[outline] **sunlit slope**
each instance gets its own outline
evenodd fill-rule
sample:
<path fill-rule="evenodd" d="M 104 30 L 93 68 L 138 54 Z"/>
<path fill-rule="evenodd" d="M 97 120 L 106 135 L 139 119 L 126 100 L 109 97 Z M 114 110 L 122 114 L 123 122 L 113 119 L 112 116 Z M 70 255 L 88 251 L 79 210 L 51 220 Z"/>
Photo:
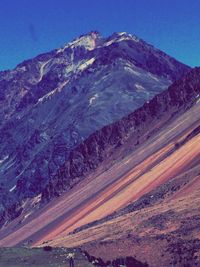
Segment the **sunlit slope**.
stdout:
<path fill-rule="evenodd" d="M 175 145 L 175 143 L 179 142 L 183 137 L 179 135 L 179 139 L 172 139 L 169 143 L 159 150 L 151 154 L 148 158 L 121 177 L 117 182 L 115 182 L 98 197 L 96 197 L 94 201 L 89 201 L 86 206 L 81 208 L 79 213 L 76 212 L 75 216 L 73 216 L 71 220 L 67 220 L 52 232 L 48 237 L 50 239 L 55 238 L 56 235 L 60 234 L 63 236 L 80 226 L 101 218 L 127 205 L 132 202 L 137 200 L 145 194 L 150 192 L 175 177 L 185 174 L 190 170 L 193 170 L 195 165 L 199 166 L 200 160 L 200 134 L 198 134 L 179 148 L 168 154 Z M 185 198 L 185 203 L 187 203 L 188 194 L 192 194 L 193 199 L 199 190 L 200 181 L 198 172 L 200 168 L 196 171 L 194 169 L 195 177 L 191 177 L 191 181 L 177 191 L 174 195 L 169 198 L 171 204 L 179 198 Z M 80 243 L 76 235 L 65 238 L 71 240 L 66 244 L 71 246 L 83 243 L 87 242 L 86 238 L 80 238 Z M 51 243 L 57 245 L 65 244 L 65 239 L 61 239 Z M 192 200 L 188 209 L 188 213 L 192 205 Z M 131 156 L 127 164 L 131 162 Z M 72 242 L 71 238 L 74 240 L 75 244 Z M 139 156 L 141 151 L 136 154 Z M 151 198 L 155 197 L 152 193 Z M 92 238 L 96 239 L 95 234 Z M 121 166 L 123 168 L 126 163 Z M 87 232 L 90 233 L 90 228 Z M 168 133 L 166 128 L 166 135 Z M 148 151 L 148 144 L 146 148 Z M 97 233 L 99 229 L 97 226 Z M 189 115 L 188 113 L 183 116 Z M 154 144 L 152 142 L 150 146 Z"/>
<path fill-rule="evenodd" d="M 151 191 L 176 176 L 179 175 L 193 167 L 194 163 L 197 162 L 200 154 L 200 135 L 198 134 L 177 148 L 176 144 L 182 142 L 195 129 L 199 126 L 200 116 L 200 102 L 193 106 L 193 107 L 183 114 L 170 121 L 136 150 L 131 154 L 120 162 L 116 163 L 112 168 L 102 174 L 87 179 L 83 182 L 75 187 L 72 191 L 53 201 L 48 205 L 28 219 L 26 223 L 0 241 L 0 246 L 11 246 L 22 243 L 26 240 L 32 241 L 31 245 L 38 245 L 43 242 L 65 236 L 70 232 L 83 225 L 102 218 L 120 209 L 137 200 L 145 194 Z M 59 239 L 52 243 L 55 245 L 70 245 L 65 239 Z M 83 243 L 85 243 L 75 237 L 76 243 L 71 242 L 71 246 Z"/>

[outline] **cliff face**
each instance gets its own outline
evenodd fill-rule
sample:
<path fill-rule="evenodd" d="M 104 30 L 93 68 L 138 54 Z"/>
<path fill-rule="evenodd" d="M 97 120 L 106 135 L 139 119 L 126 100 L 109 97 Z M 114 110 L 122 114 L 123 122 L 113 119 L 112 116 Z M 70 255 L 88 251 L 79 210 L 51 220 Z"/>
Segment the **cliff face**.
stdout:
<path fill-rule="evenodd" d="M 93 170 L 97 168 L 101 163 L 113 155 L 119 147 L 128 142 L 130 142 L 130 147 L 133 148 L 150 136 L 144 136 L 147 131 L 151 133 L 156 130 L 157 123 L 160 122 L 159 127 L 161 127 L 166 121 L 187 109 L 200 100 L 200 67 L 193 70 L 182 79 L 176 82 L 166 91 L 156 96 L 148 103 L 146 103 L 140 108 L 126 117 L 115 123 L 104 127 L 100 130 L 94 133 L 82 143 L 69 153 L 69 158 L 58 171 L 56 175 L 50 181 L 42 193 L 43 200 L 49 200 L 53 197 L 58 196 L 64 191 L 69 189 L 74 184 L 83 179 Z M 122 153 L 127 154 L 126 150 Z"/>

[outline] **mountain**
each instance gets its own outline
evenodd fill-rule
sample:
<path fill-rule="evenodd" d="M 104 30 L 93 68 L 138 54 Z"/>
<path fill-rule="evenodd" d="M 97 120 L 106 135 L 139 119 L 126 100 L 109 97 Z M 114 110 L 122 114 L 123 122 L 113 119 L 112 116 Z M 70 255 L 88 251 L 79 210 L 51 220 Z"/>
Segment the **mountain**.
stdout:
<path fill-rule="evenodd" d="M 11 223 L 0 231 L 0 246 L 9 246 L 27 244 L 34 246 L 54 246 L 79 247 L 105 262 L 117 258 L 130 256 L 142 263 L 157 267 L 176 266 L 200 266 L 199 218 L 200 210 L 199 178 L 200 170 L 200 68 L 195 68 L 174 83 L 166 90 L 158 95 L 138 109 L 118 121 L 104 127 L 91 135 L 71 152 L 70 157 L 46 187 L 42 194 L 43 199 L 54 199 L 33 213 L 27 214 L 33 210 L 26 206 L 23 213 Z M 80 172 L 80 181 L 69 191 L 65 193 L 65 179 L 73 179 L 74 166 L 84 166 L 86 172 Z M 71 177 L 67 176 L 69 165 Z M 63 193 L 58 199 L 52 197 Z M 33 208 L 35 202 L 31 199 Z"/>
<path fill-rule="evenodd" d="M 128 133 L 131 129 L 129 123 L 125 128 L 123 133 L 117 132 L 119 128 L 101 128 L 114 122 L 121 120 L 125 116 L 141 107 L 144 103 L 149 101 L 157 94 L 167 89 L 170 84 L 188 72 L 190 68 L 184 65 L 133 35 L 125 33 L 116 33 L 107 38 L 102 38 L 98 32 L 91 32 L 82 36 L 63 47 L 41 55 L 20 64 L 13 70 L 0 72 L 0 136 L 1 140 L 0 153 L 0 225 L 4 226 L 20 214 L 26 214 L 28 207 L 37 209 L 40 203 L 44 203 L 70 189 L 81 180 L 95 169 L 104 158 L 104 154 L 99 154 L 97 150 L 102 151 L 107 144 L 107 139 L 111 131 L 115 131 L 116 140 L 112 140 L 111 150 L 121 134 L 126 134 L 127 127 Z M 101 147 L 91 140 L 98 132 L 102 143 Z M 80 148 L 84 150 L 85 163 L 81 158 Z M 92 156 L 87 160 L 89 152 L 93 152 Z"/>
<path fill-rule="evenodd" d="M 97 145 L 101 140 L 101 131 L 109 133 L 109 137 L 104 142 L 106 153 L 103 164 L 108 160 L 115 158 L 115 162 L 107 171 L 95 177 L 94 186 L 91 181 L 88 186 L 79 188 L 67 198 L 66 194 L 56 206 L 62 216 L 57 219 L 56 226 L 51 223 L 47 224 L 46 231 L 39 234 L 31 235 L 36 245 L 48 240 L 48 244 L 52 246 L 80 247 L 96 257 L 101 257 L 105 262 L 114 258 L 124 257 L 128 255 L 134 257 L 141 262 L 157 267 L 176 266 L 180 267 L 187 266 L 200 266 L 200 259 L 199 255 L 200 249 L 200 164 L 200 68 L 195 68 L 181 79 L 170 86 L 167 90 L 153 98 L 149 103 L 145 103 L 142 107 L 123 119 L 95 133 L 96 137 L 91 138 L 89 144 L 95 139 Z M 62 212 L 62 205 L 77 194 L 81 194 L 84 190 L 86 197 L 83 204 L 77 200 L 77 207 L 72 209 L 69 217 Z M 101 183 L 101 188 L 96 194 L 95 187 Z M 104 186 L 109 178 L 109 183 L 105 188 Z M 120 147 L 115 145 L 120 141 Z M 93 187 L 94 192 L 89 195 Z"/>

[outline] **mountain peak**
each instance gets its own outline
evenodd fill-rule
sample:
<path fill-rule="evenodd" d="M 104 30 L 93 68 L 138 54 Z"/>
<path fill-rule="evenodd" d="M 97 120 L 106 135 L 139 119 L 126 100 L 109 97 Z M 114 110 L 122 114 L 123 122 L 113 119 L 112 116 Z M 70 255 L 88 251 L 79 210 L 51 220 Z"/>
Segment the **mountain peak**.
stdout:
<path fill-rule="evenodd" d="M 130 37 L 135 36 L 127 32 L 115 32 L 115 34 L 114 32 L 112 36 L 115 37 L 119 37 L 123 36 L 126 37 Z"/>
<path fill-rule="evenodd" d="M 67 48 L 74 48 L 82 46 L 86 48 L 85 49 L 90 51 L 95 49 L 95 48 L 104 44 L 106 46 L 114 42 L 117 42 L 125 40 L 131 40 L 137 42 L 141 41 L 140 40 L 137 36 L 130 34 L 126 32 L 116 32 L 107 38 L 103 38 L 99 32 L 95 30 L 96 31 L 91 31 L 85 34 L 79 36 L 79 37 L 68 43 L 63 47 L 57 50 L 57 52 L 62 52 Z"/>
<path fill-rule="evenodd" d="M 154 95 L 163 91 L 175 80 L 187 72 L 189 68 L 165 54 L 144 44 L 141 40 L 125 32 L 116 33 L 107 38 L 102 38 L 97 31 L 92 31 L 84 35 L 80 36 L 62 48 L 39 55 L 20 64 L 14 70 L 0 73 L 0 136 L 3 144 L 0 148 L 0 182 L 5 182 L 4 195 L 0 194 L 0 201 L 4 200 L 5 212 L 0 209 L 0 226 L 7 221 L 7 209 L 16 203 L 16 198 L 19 203 L 26 198 L 39 195 L 47 184 L 56 174 L 76 146 L 97 130 L 118 120 L 142 106 L 145 102 L 151 100 Z M 9 197 L 4 198 L 5 194 Z"/>
<path fill-rule="evenodd" d="M 87 51 L 88 50 L 92 50 L 95 49 L 97 45 L 102 38 L 99 32 L 97 31 L 92 31 L 88 33 L 80 36 L 67 44 L 62 48 L 57 50 L 57 52 L 61 52 L 65 50 L 65 49 L 69 47 L 74 48 L 81 46 L 85 47 Z"/>

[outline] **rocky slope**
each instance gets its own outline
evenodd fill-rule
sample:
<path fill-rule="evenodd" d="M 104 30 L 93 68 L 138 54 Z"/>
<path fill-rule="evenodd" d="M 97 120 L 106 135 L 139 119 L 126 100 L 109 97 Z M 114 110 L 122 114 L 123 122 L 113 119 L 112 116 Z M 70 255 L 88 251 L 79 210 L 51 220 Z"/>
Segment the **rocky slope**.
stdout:
<path fill-rule="evenodd" d="M 102 127 L 120 119 L 124 116 L 137 109 L 154 96 L 164 90 L 175 80 L 179 78 L 189 70 L 189 68 L 143 41 L 132 35 L 125 33 L 117 33 L 107 38 L 103 38 L 96 32 L 91 32 L 58 49 L 19 64 L 14 70 L 1 72 L 0 77 L 0 136 L 1 140 L 0 153 L 0 222 L 1 226 L 20 214 L 26 200 L 37 196 L 39 201 L 42 192 L 42 199 L 47 200 L 69 189 L 89 172 L 97 167 L 108 151 L 102 152 L 103 147 L 107 145 L 110 134 L 110 149 L 123 139 L 120 136 L 129 132 L 135 125 L 139 124 L 143 115 L 135 115 L 139 118 L 131 122 L 131 115 L 121 122 L 128 124 L 118 128 L 117 123 L 96 133 L 87 139 L 91 134 Z M 150 105 L 152 115 L 154 107 Z M 78 145 L 85 140 L 84 145 Z"/>
<path fill-rule="evenodd" d="M 145 103 L 142 107 L 120 120 L 112 124 L 105 127 L 89 136 L 90 137 L 78 146 L 69 154 L 69 158 L 53 178 L 45 188 L 42 197 L 45 199 L 50 199 L 55 196 L 58 196 L 70 186 L 89 174 L 93 170 L 94 170 L 104 161 L 116 153 L 116 148 L 120 147 L 130 139 L 129 148 L 133 150 L 140 143 L 148 139 L 155 130 L 155 126 L 160 120 L 159 127 L 162 127 L 166 122 L 168 120 L 179 113 L 183 112 L 195 104 L 200 100 L 200 68 L 195 68 L 181 80 L 174 83 L 169 89 L 153 98 L 149 103 Z M 127 155 L 127 149 L 123 154 Z M 148 132 L 148 136 L 144 134 Z M 198 127 L 195 131 L 198 132 Z"/>
<path fill-rule="evenodd" d="M 96 234 L 92 236 L 92 240 L 84 239 L 84 232 L 71 237 L 67 235 L 79 227 L 103 218 L 115 211 L 119 211 L 123 207 L 129 206 L 119 215 L 123 215 L 130 211 L 137 211 L 149 206 L 153 210 L 155 205 L 171 191 L 181 190 L 189 183 L 191 176 L 185 173 L 199 163 L 200 147 L 199 125 L 200 121 L 200 103 L 199 99 L 200 85 L 200 69 L 196 68 L 186 75 L 182 79 L 170 86 L 168 90 L 156 96 L 148 103 L 120 121 L 105 127 L 93 134 L 89 138 L 70 153 L 70 160 L 66 162 L 56 176 L 51 180 L 42 193 L 42 199 L 45 201 L 62 194 L 59 198 L 55 198 L 42 208 L 34 213 L 30 214 L 33 210 L 34 202 L 29 203 L 28 213 L 23 213 L 9 225 L 0 231 L 0 246 L 10 246 L 29 243 L 34 246 L 53 239 L 53 245 L 79 245 L 91 241 L 97 240 L 103 231 L 98 233 L 98 225 Z M 66 184 L 69 179 L 73 185 L 73 178 L 77 183 L 70 191 L 66 192 Z M 169 181 L 182 173 L 184 178 L 178 183 Z M 196 183 L 199 170 L 193 172 L 195 185 L 199 188 Z M 154 191 L 160 186 L 164 186 L 158 192 Z M 74 166 L 80 166 L 80 173 Z M 88 149 L 95 144 L 96 149 Z M 79 165 L 75 165 L 78 158 Z M 150 194 L 143 198 L 146 193 Z M 110 230 L 114 236 L 115 232 Z M 67 174 L 70 169 L 70 176 Z M 90 235 L 90 228 L 88 234 Z"/>
<path fill-rule="evenodd" d="M 175 83 L 165 92 L 155 97 L 149 104 L 145 104 L 140 110 L 130 115 L 135 120 L 134 114 L 140 114 L 140 126 L 135 128 L 140 130 L 139 134 L 142 144 L 134 148 L 135 137 L 132 132 L 127 140 L 119 138 L 124 144 L 113 151 L 120 150 L 120 157 L 127 153 L 127 148 L 132 147 L 133 151 L 126 157 L 115 164 L 116 173 L 120 173 L 120 168 L 129 161 L 133 168 L 131 172 L 121 177 L 117 183 L 121 183 L 128 178 L 130 182 L 126 182 L 125 186 L 121 186 L 121 190 L 111 191 L 105 200 L 100 202 L 98 194 L 96 197 L 97 207 L 84 214 L 81 208 L 82 217 L 72 225 L 66 223 L 69 218 L 65 218 L 64 226 L 59 235 L 57 231 L 57 237 L 53 236 L 54 229 L 50 235 L 52 239 L 49 244 L 56 246 L 63 245 L 67 247 L 80 246 L 85 250 L 96 257 L 100 256 L 105 262 L 117 257 L 132 256 L 142 262 L 147 262 L 148 266 L 161 267 L 175 266 L 179 267 L 188 266 L 200 266 L 200 233 L 199 229 L 200 203 L 200 106 L 200 68 L 196 68 L 181 80 Z M 148 107 L 152 104 L 156 110 L 150 115 Z M 141 157 L 142 153 L 147 154 L 145 159 L 137 162 L 137 158 Z M 113 140 L 117 137 L 111 134 L 109 140 Z M 106 148 L 110 146 L 112 142 L 107 141 Z M 106 217 L 104 216 L 115 210 L 116 212 Z M 89 200 L 85 207 L 92 206 Z M 71 233 L 77 226 L 82 226 Z M 106 154 L 112 156 L 108 149 Z M 120 209 L 119 202 L 124 208 Z M 109 170 L 105 176 L 109 177 Z M 117 124 L 103 128 L 113 127 Z M 112 184 L 113 189 L 117 184 Z M 77 217 L 77 209 L 74 217 Z M 122 123 L 119 127 L 123 129 Z M 104 218 L 95 222 L 99 218 Z M 125 202 L 126 197 L 129 201 Z"/>

